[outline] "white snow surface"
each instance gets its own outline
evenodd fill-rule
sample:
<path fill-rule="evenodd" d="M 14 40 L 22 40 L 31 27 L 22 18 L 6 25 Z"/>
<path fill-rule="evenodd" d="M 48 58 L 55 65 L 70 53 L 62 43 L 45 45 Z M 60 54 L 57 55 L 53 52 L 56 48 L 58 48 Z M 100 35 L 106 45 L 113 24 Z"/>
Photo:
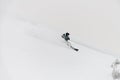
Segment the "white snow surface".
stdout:
<path fill-rule="evenodd" d="M 116 59 L 113 56 L 105 54 L 102 53 L 86 47 L 81 45 L 79 45 L 73 42 L 72 45 L 81 50 L 77 52 L 69 48 L 65 43 L 61 36 L 63 32 L 58 30 L 52 29 L 48 27 L 49 25 L 38 24 L 34 24 L 30 22 L 25 21 L 10 17 L 8 17 L 8 16 L 3 18 L 1 27 L 2 35 L 2 45 L 0 57 L 1 61 L 0 62 L 1 63 L 0 70 L 0 80 L 112 80 L 111 72 L 112 72 L 111 64 Z"/>

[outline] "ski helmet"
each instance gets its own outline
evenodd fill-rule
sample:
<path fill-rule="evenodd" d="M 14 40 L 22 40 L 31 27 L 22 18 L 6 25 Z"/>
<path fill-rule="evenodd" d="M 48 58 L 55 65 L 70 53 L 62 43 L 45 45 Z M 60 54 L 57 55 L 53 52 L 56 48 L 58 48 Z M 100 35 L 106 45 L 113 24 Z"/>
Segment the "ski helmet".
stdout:
<path fill-rule="evenodd" d="M 66 35 L 70 35 L 67 31 Z"/>

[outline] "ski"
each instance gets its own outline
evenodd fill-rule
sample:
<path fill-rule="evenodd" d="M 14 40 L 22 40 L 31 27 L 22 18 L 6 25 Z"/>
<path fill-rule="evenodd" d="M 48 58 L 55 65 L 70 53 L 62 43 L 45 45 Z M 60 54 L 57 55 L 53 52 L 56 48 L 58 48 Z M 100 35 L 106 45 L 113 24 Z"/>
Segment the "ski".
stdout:
<path fill-rule="evenodd" d="M 70 46 L 70 48 L 76 51 L 79 51 L 79 49 L 75 48 L 72 46 Z"/>

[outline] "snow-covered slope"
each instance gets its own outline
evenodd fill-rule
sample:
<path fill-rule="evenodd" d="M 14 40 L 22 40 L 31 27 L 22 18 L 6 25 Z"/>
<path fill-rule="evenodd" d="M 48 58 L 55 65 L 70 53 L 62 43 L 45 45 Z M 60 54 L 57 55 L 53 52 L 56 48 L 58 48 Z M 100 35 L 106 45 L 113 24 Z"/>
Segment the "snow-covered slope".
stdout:
<path fill-rule="evenodd" d="M 1 77 L 1 80 L 50 80 L 112 80 L 111 73 L 112 70 L 110 66 L 114 60 L 115 58 L 112 56 L 95 51 L 80 45 L 78 45 L 75 43 L 73 43 L 74 46 L 80 49 L 80 51 L 76 52 L 67 47 L 63 39 L 61 39 L 61 34 L 64 32 L 46 27 L 50 25 L 45 25 L 35 24 L 25 21 L 17 20 L 19 19 L 5 17 L 2 23 L 2 43 L 1 62 L 3 67 L 0 67 L 4 74 L 0 74 L 5 76 L 7 78 Z"/>

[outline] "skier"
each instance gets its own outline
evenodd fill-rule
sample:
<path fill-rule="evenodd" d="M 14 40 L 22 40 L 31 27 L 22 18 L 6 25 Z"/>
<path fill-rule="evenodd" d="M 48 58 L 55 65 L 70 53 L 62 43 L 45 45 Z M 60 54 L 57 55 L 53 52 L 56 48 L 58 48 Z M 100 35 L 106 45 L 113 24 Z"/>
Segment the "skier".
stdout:
<path fill-rule="evenodd" d="M 63 34 L 62 37 L 66 42 L 69 47 L 76 51 L 80 50 L 75 48 L 74 48 L 69 41 L 70 41 L 70 37 L 68 36 L 71 35 L 67 32 Z"/>
<path fill-rule="evenodd" d="M 113 64 L 111 66 L 113 69 L 112 74 L 113 80 L 120 80 L 120 72 L 118 66 L 119 68 L 120 62 L 117 58 L 114 63 L 113 61 Z"/>

